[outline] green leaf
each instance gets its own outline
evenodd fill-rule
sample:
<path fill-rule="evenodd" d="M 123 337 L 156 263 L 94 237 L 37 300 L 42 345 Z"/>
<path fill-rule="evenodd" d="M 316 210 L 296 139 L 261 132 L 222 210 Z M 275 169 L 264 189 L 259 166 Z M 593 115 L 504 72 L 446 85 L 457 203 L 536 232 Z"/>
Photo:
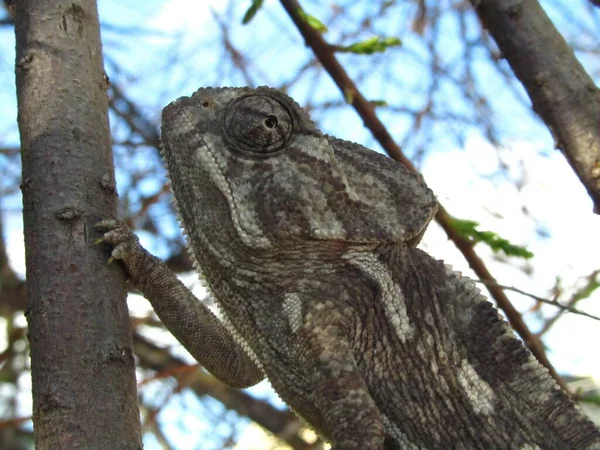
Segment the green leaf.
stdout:
<path fill-rule="evenodd" d="M 253 0 L 252 3 L 244 15 L 242 22 L 244 25 L 249 23 L 261 7 L 262 7 L 264 0 Z"/>
<path fill-rule="evenodd" d="M 346 52 L 358 54 L 371 54 L 384 51 L 391 47 L 400 46 L 402 43 L 400 39 L 395 37 L 389 37 L 385 38 L 379 37 L 375 37 L 362 41 L 350 45 L 337 48 L 336 50 L 340 52 Z"/>
<path fill-rule="evenodd" d="M 354 91 L 351 89 L 346 89 L 344 92 L 344 98 L 346 103 L 348 104 L 352 104 L 354 99 Z"/>
<path fill-rule="evenodd" d="M 591 276 L 588 280 L 587 284 L 580 290 L 575 294 L 573 300 L 577 301 L 585 299 L 591 296 L 600 286 L 600 281 L 596 280 L 595 276 Z"/>
<path fill-rule="evenodd" d="M 596 391 L 586 395 L 587 394 L 578 393 L 577 398 L 581 401 L 588 403 L 593 404 L 600 407 L 600 392 Z"/>
<path fill-rule="evenodd" d="M 451 218 L 450 224 L 459 235 L 468 240 L 474 243 L 482 242 L 486 244 L 495 252 L 502 252 L 508 256 L 520 257 L 526 259 L 531 259 L 534 255 L 524 247 L 515 245 L 511 243 L 507 240 L 490 231 L 483 231 L 476 229 L 479 225 L 477 222 L 469 220 L 463 220 L 455 218 Z"/>
<path fill-rule="evenodd" d="M 327 27 L 317 18 L 307 13 L 303 9 L 298 9 L 298 13 L 305 22 L 311 27 L 320 33 L 324 33 L 328 31 Z"/>
<path fill-rule="evenodd" d="M 384 11 L 389 8 L 395 4 L 395 1 L 393 0 L 389 0 L 384 2 L 383 3 L 381 7 L 381 11 Z"/>
<path fill-rule="evenodd" d="M 385 107 L 389 106 L 387 101 L 383 100 L 373 100 L 369 102 L 375 107 Z"/>

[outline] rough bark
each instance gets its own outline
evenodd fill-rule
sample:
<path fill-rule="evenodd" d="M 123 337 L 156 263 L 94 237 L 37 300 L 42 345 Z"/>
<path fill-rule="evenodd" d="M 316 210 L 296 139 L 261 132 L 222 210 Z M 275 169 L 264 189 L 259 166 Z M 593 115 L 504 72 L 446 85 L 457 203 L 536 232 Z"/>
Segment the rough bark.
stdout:
<path fill-rule="evenodd" d="M 546 124 L 553 135 L 556 145 L 563 153 L 585 187 L 593 202 L 595 213 L 600 214 L 600 92 L 575 56 L 572 50 L 544 12 L 537 0 L 471 0 L 482 22 L 492 36 L 517 77 L 526 89 L 536 112 Z"/>
<path fill-rule="evenodd" d="M 27 314 L 32 365 L 34 431 L 37 449 L 141 449 L 141 438 L 136 393 L 134 364 L 123 273 L 117 266 L 108 266 L 101 247 L 93 245 L 92 224 L 102 218 L 116 215 L 116 197 L 107 110 L 107 79 L 104 75 L 97 8 L 94 0 L 24 0 L 16 3 L 15 25 L 17 46 L 16 71 L 19 128 L 21 137 L 23 177 L 22 182 L 28 301 Z"/>

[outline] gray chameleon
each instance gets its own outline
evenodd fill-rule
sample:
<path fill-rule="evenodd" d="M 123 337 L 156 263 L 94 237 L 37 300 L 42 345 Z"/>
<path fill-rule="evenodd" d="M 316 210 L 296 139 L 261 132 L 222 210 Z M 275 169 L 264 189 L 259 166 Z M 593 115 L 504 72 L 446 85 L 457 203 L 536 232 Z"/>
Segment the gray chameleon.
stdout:
<path fill-rule="evenodd" d="M 96 225 L 106 242 L 114 246 L 111 258 L 121 260 L 133 284 L 146 296 L 167 328 L 206 369 L 228 385 L 241 388 L 256 384 L 266 376 L 284 401 L 338 450 L 455 449 L 600 449 L 600 433 L 530 354 L 472 282 L 415 247 L 437 209 L 436 198 L 419 177 L 409 172 L 403 165 L 359 145 L 322 134 L 299 105 L 278 90 L 263 88 L 204 88 L 165 107 L 162 119 L 163 155 L 192 256 L 224 317 L 220 321 L 180 283 L 161 261 L 144 250 L 133 233 L 119 220 L 105 220 Z"/>

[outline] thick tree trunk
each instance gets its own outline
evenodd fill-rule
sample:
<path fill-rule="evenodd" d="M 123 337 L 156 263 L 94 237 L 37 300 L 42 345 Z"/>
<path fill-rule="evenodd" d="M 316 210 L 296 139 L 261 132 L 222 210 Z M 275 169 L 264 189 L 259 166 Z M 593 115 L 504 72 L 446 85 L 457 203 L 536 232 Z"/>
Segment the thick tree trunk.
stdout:
<path fill-rule="evenodd" d="M 33 417 L 37 449 L 141 449 L 140 425 L 136 393 L 134 365 L 123 273 L 116 265 L 108 267 L 101 247 L 93 245 L 92 224 L 102 218 L 116 216 L 116 197 L 107 110 L 107 80 L 104 75 L 97 9 L 95 0 L 21 0 L 16 3 L 15 25 L 17 48 L 16 75 L 19 113 L 18 118 L 22 149 L 24 220 L 28 297 L 28 317 L 32 365 L 33 395 Z"/>
<path fill-rule="evenodd" d="M 561 150 L 590 195 L 596 213 L 600 215 L 600 92 L 575 56 L 572 50 L 544 12 L 537 0 L 470 0 L 483 23 L 492 36 L 517 77 L 526 89 L 534 108 L 553 134 L 557 148 Z"/>

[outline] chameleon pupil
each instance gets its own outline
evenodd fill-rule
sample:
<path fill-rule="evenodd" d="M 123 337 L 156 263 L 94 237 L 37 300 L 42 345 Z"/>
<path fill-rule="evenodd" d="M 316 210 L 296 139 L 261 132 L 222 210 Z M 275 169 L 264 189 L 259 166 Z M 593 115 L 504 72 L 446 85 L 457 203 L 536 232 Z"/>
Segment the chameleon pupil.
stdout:
<path fill-rule="evenodd" d="M 266 127 L 271 129 L 275 128 L 278 124 L 278 121 L 276 117 L 272 115 L 268 115 L 270 116 L 267 116 L 264 123 L 265 123 Z"/>

